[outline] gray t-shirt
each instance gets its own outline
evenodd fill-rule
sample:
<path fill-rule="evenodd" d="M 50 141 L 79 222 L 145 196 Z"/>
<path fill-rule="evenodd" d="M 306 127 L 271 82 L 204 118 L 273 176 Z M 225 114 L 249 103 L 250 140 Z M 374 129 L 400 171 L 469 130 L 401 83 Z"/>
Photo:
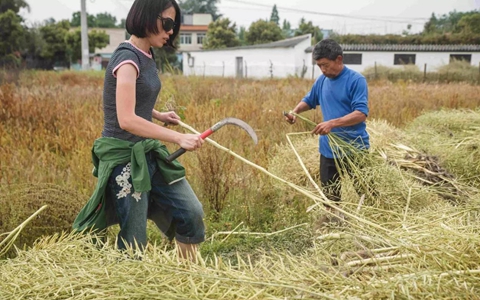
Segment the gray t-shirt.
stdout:
<path fill-rule="evenodd" d="M 102 137 L 112 137 L 133 142 L 137 142 L 145 139 L 144 137 L 140 137 L 122 129 L 119 125 L 116 109 L 116 89 L 117 85 L 116 72 L 120 66 L 127 64 L 131 64 L 136 67 L 138 74 L 136 82 L 136 99 L 135 111 L 136 115 L 152 122 L 152 111 L 161 88 L 161 83 L 158 74 L 156 64 L 151 54 L 146 53 L 128 42 L 122 42 L 113 54 L 107 66 L 105 75 L 103 96 L 104 118 L 104 125 L 102 133 Z M 150 53 L 154 53 L 151 49 Z"/>

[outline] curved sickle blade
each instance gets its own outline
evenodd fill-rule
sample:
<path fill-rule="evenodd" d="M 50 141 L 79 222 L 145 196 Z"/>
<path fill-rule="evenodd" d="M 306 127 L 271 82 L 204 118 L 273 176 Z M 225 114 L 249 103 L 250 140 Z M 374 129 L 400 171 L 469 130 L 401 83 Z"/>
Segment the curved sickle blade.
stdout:
<path fill-rule="evenodd" d="M 231 117 L 228 117 L 220 121 L 211 127 L 211 128 L 213 132 L 217 130 L 223 126 L 227 124 L 230 124 L 235 125 L 245 130 L 250 136 L 253 140 L 256 145 L 258 143 L 258 139 L 256 134 L 253 128 L 245 122 L 239 119 Z"/>
<path fill-rule="evenodd" d="M 250 136 L 253 140 L 256 145 L 258 143 L 258 139 L 256 134 L 252 127 L 243 121 L 239 119 L 231 117 L 227 117 L 213 125 L 212 127 L 205 131 L 200 135 L 203 140 L 219 129 L 225 125 L 230 124 L 235 125 L 245 130 Z M 183 148 L 178 149 L 178 150 L 166 157 L 166 161 L 170 163 L 175 159 L 184 154 L 187 151 Z"/>

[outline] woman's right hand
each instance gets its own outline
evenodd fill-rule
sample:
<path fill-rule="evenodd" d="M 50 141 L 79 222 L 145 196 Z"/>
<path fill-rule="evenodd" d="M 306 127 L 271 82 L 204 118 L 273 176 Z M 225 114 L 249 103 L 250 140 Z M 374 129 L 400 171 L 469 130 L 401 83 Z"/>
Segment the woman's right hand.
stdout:
<path fill-rule="evenodd" d="M 180 147 L 190 151 L 193 151 L 198 149 L 203 145 L 204 141 L 198 134 L 183 134 L 181 138 L 179 143 Z"/>

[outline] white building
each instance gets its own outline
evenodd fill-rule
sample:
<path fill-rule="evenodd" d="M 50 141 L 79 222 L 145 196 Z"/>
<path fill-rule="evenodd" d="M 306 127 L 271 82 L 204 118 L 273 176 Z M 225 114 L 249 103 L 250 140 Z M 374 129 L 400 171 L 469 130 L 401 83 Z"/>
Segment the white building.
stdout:
<path fill-rule="evenodd" d="M 295 76 L 309 78 L 316 78 L 322 73 L 312 59 L 311 35 L 304 35 L 284 40 L 266 44 L 210 50 L 190 51 L 183 53 L 183 69 L 184 75 L 208 76 L 243 77 L 256 78 L 281 77 Z M 390 67 L 401 67 L 406 64 L 414 64 L 424 71 L 425 64 L 428 71 L 434 71 L 439 67 L 447 64 L 454 59 L 461 59 L 467 61 L 476 66 L 480 65 L 480 45 L 362 45 L 347 44 L 341 45 L 344 51 L 344 62 L 350 68 L 362 73 L 366 68 L 378 65 Z"/>
<path fill-rule="evenodd" d="M 180 52 L 201 50 L 208 30 L 208 26 L 213 20 L 211 14 L 199 14 L 195 13 L 190 15 L 182 15 L 183 21 L 181 25 L 179 37 L 180 41 Z"/>
<path fill-rule="evenodd" d="M 105 69 L 108 64 L 113 53 L 118 46 L 118 45 L 126 40 L 127 34 L 126 30 L 123 28 L 93 28 L 88 30 L 90 31 L 93 30 L 105 32 L 109 38 L 108 44 L 103 48 L 99 49 L 97 48 L 94 53 L 90 53 L 90 56 L 93 57 L 91 64 L 92 69 L 97 70 Z"/>
<path fill-rule="evenodd" d="M 344 63 L 350 68 L 357 71 L 362 72 L 367 68 L 379 65 L 390 67 L 402 67 L 406 64 L 411 64 L 416 65 L 421 71 L 426 67 L 428 71 L 434 71 L 439 67 L 449 64 L 453 60 L 464 60 L 475 66 L 479 66 L 480 62 L 480 45 L 405 45 L 399 44 L 395 45 L 361 44 L 348 44 L 341 45 L 344 52 Z M 309 47 L 305 52 L 311 54 L 313 47 Z"/>
<path fill-rule="evenodd" d="M 123 42 L 127 39 L 127 33 L 125 29 L 123 28 L 89 28 L 89 32 L 95 30 L 95 31 L 104 32 L 109 36 L 109 40 L 107 45 L 103 48 L 99 49 L 95 49 L 95 53 L 98 54 L 112 54 L 119 44 Z"/>
<path fill-rule="evenodd" d="M 269 77 L 286 77 L 290 75 L 296 75 L 301 76 L 303 71 L 307 70 L 308 66 L 311 66 L 311 56 L 304 51 L 311 45 L 311 35 L 309 34 L 280 41 L 264 44 L 236 47 L 221 49 L 183 52 L 183 69 L 184 75 L 211 76 L 220 76 L 241 78 L 246 77 L 260 78 Z"/>
<path fill-rule="evenodd" d="M 127 34 L 126 30 L 123 28 L 89 28 L 88 31 L 89 33 L 93 31 L 102 32 L 108 35 L 108 42 L 106 46 L 100 49 L 97 47 L 93 53 L 89 53 L 90 59 L 90 67 L 94 70 L 98 70 L 105 69 L 114 51 L 118 46 L 118 45 L 126 40 Z M 70 68 L 76 70 L 81 70 L 81 60 L 75 61 L 77 62 L 72 62 Z M 80 28 L 71 28 L 71 31 L 77 30 Z"/>

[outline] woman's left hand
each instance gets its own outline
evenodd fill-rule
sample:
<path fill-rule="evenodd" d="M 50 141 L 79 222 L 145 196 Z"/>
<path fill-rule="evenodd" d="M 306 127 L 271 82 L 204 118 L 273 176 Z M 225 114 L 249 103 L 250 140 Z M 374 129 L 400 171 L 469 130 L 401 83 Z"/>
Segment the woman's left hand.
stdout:
<path fill-rule="evenodd" d="M 172 111 L 168 112 L 160 113 L 160 120 L 166 124 L 169 125 L 178 125 L 180 120 L 181 120 L 180 118 L 175 112 Z"/>

